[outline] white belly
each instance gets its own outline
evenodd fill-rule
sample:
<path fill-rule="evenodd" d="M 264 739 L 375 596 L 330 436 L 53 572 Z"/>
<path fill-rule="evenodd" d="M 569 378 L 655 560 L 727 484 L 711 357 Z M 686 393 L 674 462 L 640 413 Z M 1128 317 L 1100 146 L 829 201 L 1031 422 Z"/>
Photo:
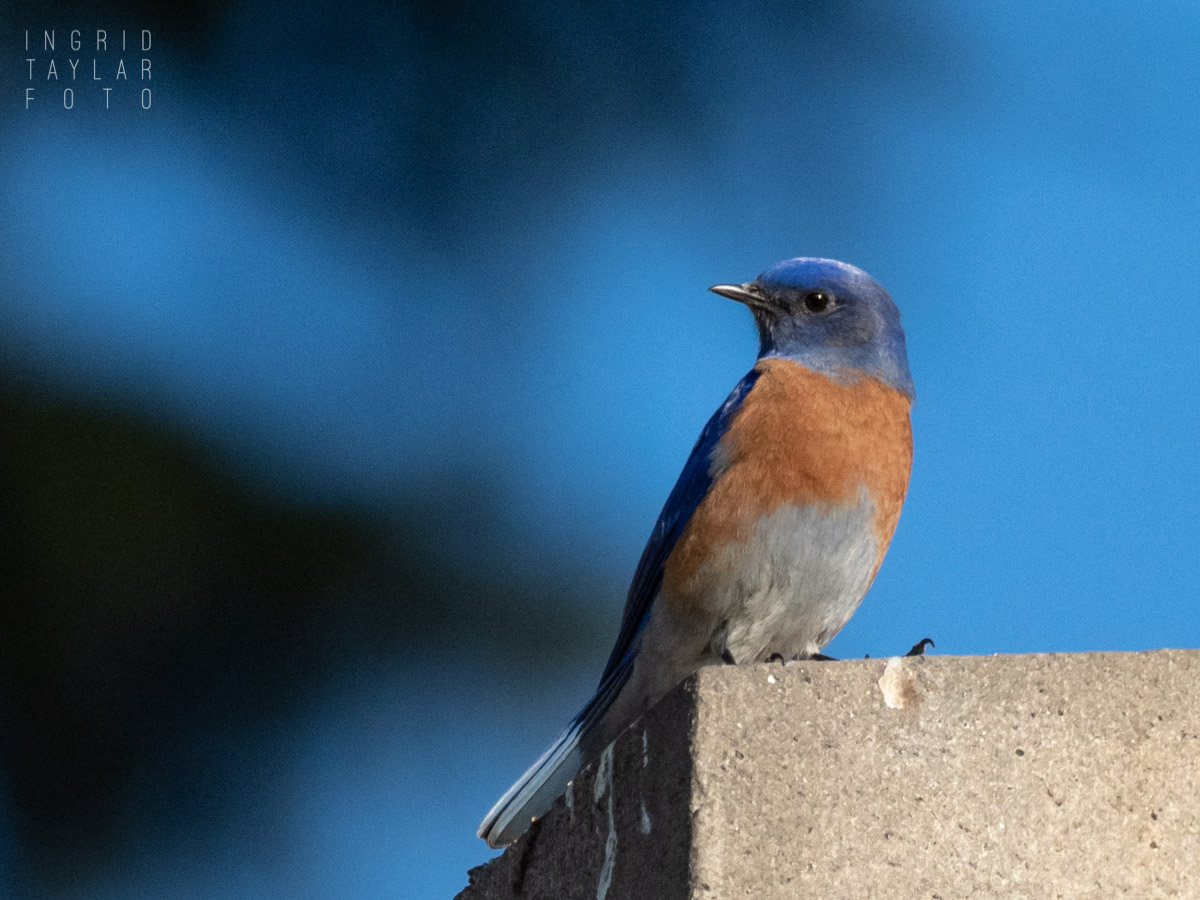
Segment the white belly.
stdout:
<path fill-rule="evenodd" d="M 873 529 L 871 504 L 864 499 L 857 506 L 824 512 L 812 507 L 784 506 L 761 519 L 747 541 L 720 548 L 706 565 L 725 576 L 715 580 L 711 607 L 719 623 L 726 623 L 725 631 L 713 633 L 712 650 L 719 656 L 727 651 L 737 663 L 762 661 L 776 654 L 786 659 L 815 655 L 840 630 L 863 599 L 878 561 L 878 542 Z"/>
<path fill-rule="evenodd" d="M 760 519 L 746 540 L 720 546 L 699 568 L 692 582 L 705 584 L 704 593 L 686 603 L 656 601 L 640 642 L 637 660 L 623 700 L 644 709 L 701 666 L 731 660 L 737 663 L 762 662 L 776 655 L 788 660 L 814 655 L 843 627 L 866 593 L 878 560 L 878 543 L 872 523 L 872 504 L 864 496 L 856 506 L 822 510 L 812 507 L 783 506 Z M 689 610 L 685 617 L 671 612 L 679 608 Z"/>

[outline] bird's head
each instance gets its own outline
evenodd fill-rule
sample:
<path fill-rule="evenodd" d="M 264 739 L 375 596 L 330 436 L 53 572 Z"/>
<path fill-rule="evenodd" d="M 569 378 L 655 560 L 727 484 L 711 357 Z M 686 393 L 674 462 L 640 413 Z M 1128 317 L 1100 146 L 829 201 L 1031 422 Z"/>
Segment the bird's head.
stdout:
<path fill-rule="evenodd" d="M 914 394 L 899 311 L 887 292 L 864 271 L 846 263 L 821 258 L 797 258 L 780 262 L 746 284 L 715 284 L 709 290 L 746 304 L 754 316 L 760 336 L 760 357 L 776 356 L 792 359 L 815 371 L 842 380 L 865 374 L 876 377 L 912 398 Z"/>

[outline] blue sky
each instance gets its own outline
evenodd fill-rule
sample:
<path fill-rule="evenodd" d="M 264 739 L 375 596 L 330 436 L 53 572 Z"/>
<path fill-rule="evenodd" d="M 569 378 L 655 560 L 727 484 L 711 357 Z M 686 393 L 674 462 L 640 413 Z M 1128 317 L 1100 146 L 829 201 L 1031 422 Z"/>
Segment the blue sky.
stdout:
<path fill-rule="evenodd" d="M 712 282 L 747 280 L 779 259 L 799 255 L 835 256 L 865 268 L 890 290 L 902 311 L 917 392 L 914 477 L 897 536 L 871 595 L 828 652 L 844 656 L 897 653 L 927 634 L 951 654 L 1139 649 L 1200 644 L 1192 571 L 1200 485 L 1192 476 L 1200 434 L 1196 348 L 1200 339 L 1200 14 L 1190 6 L 942 4 L 883 18 L 858 13 L 797 32 L 752 15 L 689 19 L 682 60 L 703 119 L 692 127 L 605 136 L 544 190 L 509 184 L 479 196 L 457 237 L 434 249 L 417 219 L 354 217 L 305 184 L 308 170 L 268 169 L 253 120 L 170 78 L 171 35 L 163 35 L 161 104 L 152 117 L 27 114 L 10 102 L 0 122 L 0 229 L 10 250 L 0 264 L 0 336 L 9 369 L 77 396 L 120 401 L 192 430 L 237 468 L 289 492 L 380 506 L 445 470 L 481 470 L 500 479 L 500 501 L 482 556 L 520 571 L 580 567 L 602 583 L 614 635 L 623 589 L 654 518 L 705 419 L 752 363 L 756 340 L 746 310 L 704 292 Z M 151 896 L 155 876 L 195 885 L 179 895 L 289 896 L 291 863 L 306 859 L 311 896 L 446 896 L 465 883 L 465 869 L 490 855 L 473 831 L 480 815 L 583 700 L 603 661 L 603 652 L 506 717 L 493 713 L 515 686 L 504 672 L 387 666 L 313 700 L 313 709 L 269 739 L 284 748 L 268 814 L 290 822 L 283 845 L 258 855 L 232 836 L 213 865 L 181 849 L 112 873 L 103 896 Z M 347 167 L 373 164 L 350 123 Z M 270 5 L 248 5 L 241 28 L 261 27 Z M 899 45 L 886 71 L 870 64 L 877 47 Z M 245 41 L 234 30 L 218 39 L 216 58 Z M 398 119 L 405 115 L 403 83 L 386 94 Z"/>

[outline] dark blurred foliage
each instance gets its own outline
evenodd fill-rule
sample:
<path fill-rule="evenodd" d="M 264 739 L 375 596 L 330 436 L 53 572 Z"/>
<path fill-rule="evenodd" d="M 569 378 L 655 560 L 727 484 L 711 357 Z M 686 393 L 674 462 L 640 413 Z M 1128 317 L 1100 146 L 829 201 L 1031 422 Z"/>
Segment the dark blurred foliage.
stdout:
<path fill-rule="evenodd" d="M 3 662 L 4 754 L 22 838 L 47 861 L 63 851 L 101 850 L 97 836 L 131 773 L 172 743 L 180 727 L 216 726 L 295 696 L 335 651 L 327 630 L 354 613 L 344 601 L 355 596 L 352 575 L 380 555 L 380 538 L 373 524 L 343 513 L 290 508 L 250 495 L 183 440 L 122 416 L 42 402 L 6 388 L 0 400 L 0 454 L 5 598 L 0 644 Z"/>
<path fill-rule="evenodd" d="M 11 788 L 19 844 L 36 880 L 60 877 L 103 859 L 112 838 L 109 830 L 131 779 L 149 768 L 168 771 L 182 796 L 208 780 L 185 749 L 192 737 L 278 716 L 337 668 L 371 653 L 444 646 L 449 655 L 466 634 L 487 634 L 499 652 L 512 640 L 514 653 L 536 646 L 564 654 L 586 629 L 578 620 L 578 604 L 557 605 L 560 615 L 527 615 L 564 598 L 563 587 L 505 584 L 504 573 L 470 573 L 455 565 L 441 524 L 474 501 L 470 495 L 444 496 L 442 503 L 400 511 L 392 522 L 374 521 L 351 511 L 311 508 L 262 495 L 218 467 L 195 442 L 122 414 L 71 406 L 4 382 L 0 387 L 0 708 L 4 768 Z"/>
<path fill-rule="evenodd" d="M 633 154 L 661 155 L 662 168 L 703 170 L 717 163 L 710 149 L 722 136 L 708 133 L 726 96 L 718 69 L 698 62 L 708 57 L 708 42 L 733 40 L 766 27 L 793 59 L 767 59 L 768 64 L 798 70 L 817 99 L 832 81 L 885 71 L 895 82 L 942 71 L 954 49 L 929 28 L 928 13 L 865 3 L 852 9 L 828 0 L 807 0 L 750 10 L 722 2 L 605 3 L 487 2 L 411 2 L 399 4 L 357 0 L 336 4 L 258 2 L 157 4 L 140 0 L 76 0 L 57 4 L 62 23 L 98 17 L 156 31 L 170 50 L 169 77 L 214 116 L 257 162 L 262 179 L 304 185 L 293 192 L 297 203 L 318 202 L 324 213 L 394 225 L 408 242 L 425 242 L 431 252 L 458 250 L 535 214 L 540 204 L 576 186 L 581 176 L 606 178 Z M 815 139 L 786 148 L 792 159 L 826 158 Z M 794 97 L 780 95 L 780 117 L 787 119 Z M 765 48 L 744 45 L 735 51 L 753 59 Z M 48 21 L 43 3 L 34 19 Z M 841 123 L 824 123 L 821 134 Z"/>

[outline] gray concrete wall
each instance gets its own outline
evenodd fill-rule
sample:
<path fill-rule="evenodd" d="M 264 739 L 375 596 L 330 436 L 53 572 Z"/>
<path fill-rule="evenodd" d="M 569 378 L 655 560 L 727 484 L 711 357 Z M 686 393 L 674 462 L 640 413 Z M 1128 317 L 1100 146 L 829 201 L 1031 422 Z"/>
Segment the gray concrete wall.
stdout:
<path fill-rule="evenodd" d="M 683 684 L 578 777 L 566 798 L 501 857 L 473 871 L 459 900 L 679 898 L 912 897 L 1200 897 L 1200 650 L 981 657 L 937 657 L 709 668 Z"/>

